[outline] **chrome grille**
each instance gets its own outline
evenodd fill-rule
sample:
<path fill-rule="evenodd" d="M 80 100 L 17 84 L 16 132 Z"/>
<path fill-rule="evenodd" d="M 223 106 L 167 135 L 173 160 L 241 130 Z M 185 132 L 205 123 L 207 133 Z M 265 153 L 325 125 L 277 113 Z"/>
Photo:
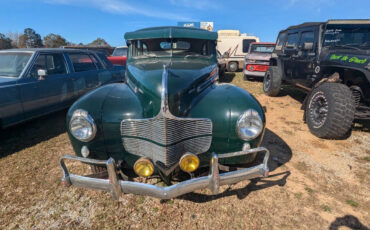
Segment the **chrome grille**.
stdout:
<path fill-rule="evenodd" d="M 178 162 L 182 155 L 187 152 L 198 154 L 205 152 L 210 148 L 212 137 L 212 123 L 210 119 L 186 118 L 181 118 L 175 117 L 170 114 L 165 114 L 161 112 L 155 117 L 148 119 L 135 119 L 123 120 L 121 123 L 121 133 L 124 147 L 127 152 L 135 155 L 148 157 L 155 162 L 159 161 L 167 167 L 171 166 Z"/>

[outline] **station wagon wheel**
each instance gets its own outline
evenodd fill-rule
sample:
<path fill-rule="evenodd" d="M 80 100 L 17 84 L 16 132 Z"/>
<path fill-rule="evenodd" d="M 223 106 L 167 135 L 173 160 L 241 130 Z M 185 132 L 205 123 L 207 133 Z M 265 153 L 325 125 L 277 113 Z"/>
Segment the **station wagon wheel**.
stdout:
<path fill-rule="evenodd" d="M 351 129 L 354 118 L 355 108 L 355 103 L 350 89 L 345 85 L 338 83 L 324 83 L 313 90 L 308 99 L 305 113 L 306 121 L 311 132 L 317 137 L 329 139 L 340 139 L 345 138 Z"/>

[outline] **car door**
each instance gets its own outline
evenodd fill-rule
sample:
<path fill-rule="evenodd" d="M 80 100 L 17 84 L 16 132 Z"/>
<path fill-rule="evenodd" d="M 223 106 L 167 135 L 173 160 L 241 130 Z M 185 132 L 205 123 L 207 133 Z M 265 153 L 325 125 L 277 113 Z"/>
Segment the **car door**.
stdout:
<path fill-rule="evenodd" d="M 72 78 L 74 91 L 74 99 L 78 98 L 94 88 L 98 87 L 99 83 L 98 78 L 98 67 L 96 66 L 89 53 L 70 52 L 68 55 L 69 60 L 73 68 Z"/>
<path fill-rule="evenodd" d="M 64 102 L 70 97 L 72 90 L 72 83 L 70 78 L 68 78 L 67 68 L 65 59 L 62 53 L 39 53 L 26 76 L 19 81 L 19 85 L 20 89 L 25 120 L 27 119 L 60 109 L 64 106 Z M 46 70 L 46 76 L 42 77 L 38 75 L 39 70 Z"/>
<path fill-rule="evenodd" d="M 298 45 L 298 53 L 295 61 L 293 79 L 294 77 L 295 82 L 307 87 L 309 86 L 312 81 L 312 75 L 314 74 L 314 70 L 315 52 L 316 48 L 315 37 L 317 36 L 317 32 L 315 32 L 313 28 L 309 29 L 301 31 L 300 39 Z"/>
<path fill-rule="evenodd" d="M 295 67 L 295 62 L 297 57 L 297 53 L 298 53 L 297 49 L 299 34 L 297 31 L 291 31 L 290 33 L 289 31 L 284 47 L 284 52 L 285 58 L 284 56 L 283 60 L 285 75 L 289 81 L 293 79 L 293 74 Z"/>

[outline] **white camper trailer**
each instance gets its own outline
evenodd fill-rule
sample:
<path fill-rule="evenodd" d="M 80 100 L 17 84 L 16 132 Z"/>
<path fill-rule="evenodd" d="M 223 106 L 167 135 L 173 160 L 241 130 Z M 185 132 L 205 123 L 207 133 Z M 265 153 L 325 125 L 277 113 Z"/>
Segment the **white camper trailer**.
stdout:
<path fill-rule="evenodd" d="M 255 42 L 260 42 L 259 38 L 255 36 L 250 36 L 246 34 L 241 34 L 239 30 L 219 30 L 218 33 L 217 48 L 221 54 L 223 54 L 226 59 L 226 65 L 227 71 L 232 72 L 243 69 L 244 61 L 245 57 L 248 52 L 250 43 Z M 224 55 L 226 53 L 228 55 Z"/>

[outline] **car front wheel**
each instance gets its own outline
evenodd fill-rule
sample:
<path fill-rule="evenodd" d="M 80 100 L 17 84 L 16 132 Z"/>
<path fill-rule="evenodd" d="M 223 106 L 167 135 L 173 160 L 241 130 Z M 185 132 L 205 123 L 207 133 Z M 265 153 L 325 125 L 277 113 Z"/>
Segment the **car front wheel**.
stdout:
<path fill-rule="evenodd" d="M 350 89 L 345 85 L 338 83 L 324 83 L 313 90 L 308 99 L 305 113 L 306 117 L 306 121 L 311 132 L 318 137 L 328 139 L 340 139 L 345 137 L 351 129 L 354 118 L 355 108 L 355 103 Z"/>

